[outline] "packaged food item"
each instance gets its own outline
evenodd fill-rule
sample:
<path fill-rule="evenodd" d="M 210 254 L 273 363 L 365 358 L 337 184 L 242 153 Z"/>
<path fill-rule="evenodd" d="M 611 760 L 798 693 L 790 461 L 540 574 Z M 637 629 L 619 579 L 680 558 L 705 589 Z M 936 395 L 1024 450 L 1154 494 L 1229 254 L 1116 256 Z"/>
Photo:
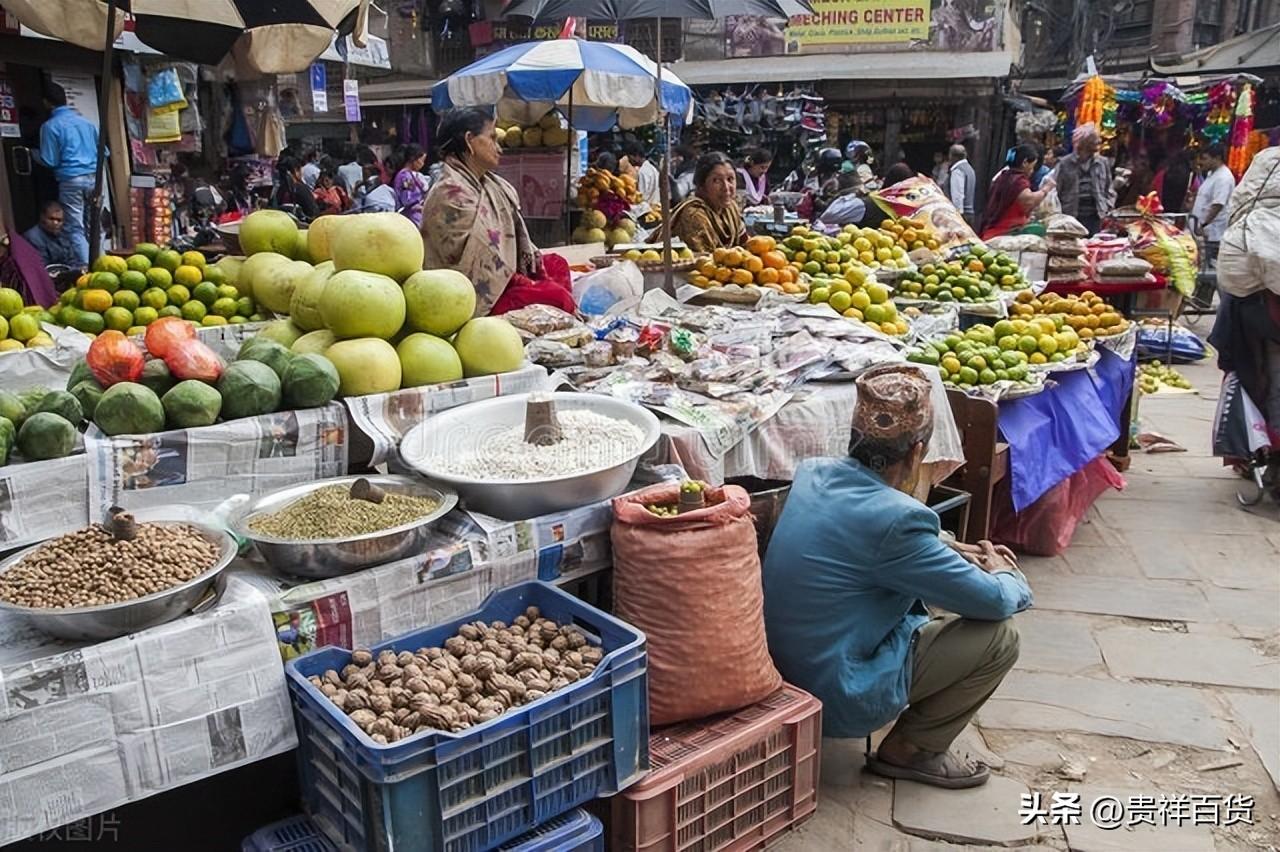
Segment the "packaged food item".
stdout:
<path fill-rule="evenodd" d="M 163 317 L 156 320 L 149 325 L 145 334 L 144 341 L 148 352 L 154 356 L 163 359 L 171 347 L 177 343 L 188 340 L 195 340 L 197 336 L 194 326 L 185 320 L 175 317 Z"/>
<path fill-rule="evenodd" d="M 180 381 L 194 379 L 210 383 L 217 382 L 221 376 L 225 365 L 217 353 L 201 341 L 193 339 L 174 343 L 169 346 L 164 360 L 170 371 L 171 375 Z"/>
<path fill-rule="evenodd" d="M 944 252 L 951 248 L 980 242 L 977 236 L 941 189 L 928 177 L 918 175 L 887 188 L 871 193 L 871 197 L 876 204 L 895 218 L 907 217 L 925 223 L 938 243 L 938 250 Z"/>

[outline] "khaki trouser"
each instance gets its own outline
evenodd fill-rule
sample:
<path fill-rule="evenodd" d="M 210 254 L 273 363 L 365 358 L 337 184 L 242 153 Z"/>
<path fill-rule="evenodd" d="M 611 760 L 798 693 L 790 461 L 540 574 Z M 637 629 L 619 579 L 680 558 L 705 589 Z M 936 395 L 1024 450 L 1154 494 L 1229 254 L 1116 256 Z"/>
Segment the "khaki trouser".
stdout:
<path fill-rule="evenodd" d="M 913 669 L 907 708 L 900 716 L 893 729 L 894 735 L 927 752 L 945 752 L 979 708 L 991 696 L 1019 656 L 1019 635 L 1011 618 L 1001 621 L 979 621 L 948 615 L 934 618 L 918 630 L 913 650 Z"/>

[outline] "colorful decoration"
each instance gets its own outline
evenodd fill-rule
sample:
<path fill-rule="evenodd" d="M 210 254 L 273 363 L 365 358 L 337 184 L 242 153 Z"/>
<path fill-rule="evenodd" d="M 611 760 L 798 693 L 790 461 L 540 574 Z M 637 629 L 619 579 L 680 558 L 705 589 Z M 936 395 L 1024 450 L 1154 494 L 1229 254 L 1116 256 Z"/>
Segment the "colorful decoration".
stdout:
<path fill-rule="evenodd" d="M 1201 133 L 1210 144 L 1225 144 L 1230 133 L 1234 107 L 1236 99 L 1234 89 L 1230 81 L 1224 80 L 1212 86 L 1208 93 L 1209 111 Z"/>
<path fill-rule="evenodd" d="M 1163 213 L 1164 209 L 1158 193 L 1154 191 L 1152 191 L 1136 199 L 1135 206 L 1140 214 L 1148 216 L 1157 216 Z"/>
<path fill-rule="evenodd" d="M 1079 126 L 1089 122 L 1101 127 L 1103 122 L 1105 104 L 1109 97 L 1114 104 L 1115 92 L 1100 76 L 1095 75 L 1087 80 L 1083 86 L 1081 98 L 1077 106 L 1075 118 L 1075 124 Z M 1114 119 L 1114 106 L 1111 114 Z"/>
<path fill-rule="evenodd" d="M 1250 146 L 1254 123 L 1254 111 L 1256 95 L 1251 84 L 1245 83 L 1241 88 L 1237 98 L 1234 113 L 1234 121 L 1231 127 L 1227 163 L 1237 180 L 1241 179 L 1252 158 Z"/>

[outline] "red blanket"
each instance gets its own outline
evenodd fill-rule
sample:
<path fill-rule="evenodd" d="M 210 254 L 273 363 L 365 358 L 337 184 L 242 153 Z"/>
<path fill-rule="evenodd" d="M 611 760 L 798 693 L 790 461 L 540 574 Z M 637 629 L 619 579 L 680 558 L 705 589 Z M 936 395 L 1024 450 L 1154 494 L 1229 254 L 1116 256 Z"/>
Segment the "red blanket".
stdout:
<path fill-rule="evenodd" d="M 512 276 L 507 286 L 495 304 L 489 315 L 498 315 L 534 304 L 550 305 L 571 314 L 577 310 L 573 299 L 569 264 L 560 255 L 545 253 L 542 257 L 544 274 L 537 281 L 519 273 Z"/>

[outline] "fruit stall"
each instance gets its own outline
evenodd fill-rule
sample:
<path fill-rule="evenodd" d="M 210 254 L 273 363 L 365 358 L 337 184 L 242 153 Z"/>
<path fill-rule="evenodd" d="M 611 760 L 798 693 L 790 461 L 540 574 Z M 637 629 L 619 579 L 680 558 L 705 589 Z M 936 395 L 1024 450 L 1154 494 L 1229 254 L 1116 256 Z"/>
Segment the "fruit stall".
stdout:
<path fill-rule="evenodd" d="M 0 352 L 0 543 L 0 670 L 9 698 L 0 720 L 18 730 L 59 726 L 59 738 L 33 738 L 20 768 L 0 770 L 0 785 L 25 806 L 0 816 L 0 842 L 9 842 L 296 749 L 307 820 L 294 827 L 343 848 L 491 848 L 538 829 L 547 837 L 610 836 L 610 849 L 645 843 L 681 783 L 732 784 L 739 773 L 787 774 L 726 840 L 775 836 L 814 812 L 821 704 L 772 675 L 759 622 L 746 617 L 690 641 L 727 661 L 762 653 L 761 682 L 729 698 L 673 687 L 685 647 L 643 597 L 660 588 L 673 611 L 691 596 L 720 597 L 720 584 L 758 571 L 768 501 L 779 501 L 800 460 L 848 452 L 858 374 L 881 363 L 917 362 L 932 380 L 935 416 L 920 497 L 946 482 L 983 497 L 994 535 L 1041 547 L 1021 534 L 1045 518 L 1059 539 L 1078 496 L 1115 483 L 1096 463 L 1117 437 L 1133 380 L 1134 327 L 1100 294 L 1052 295 L 1011 254 L 961 238 L 947 216 L 912 210 L 878 228 L 808 229 L 680 260 L 682 283 L 674 295 L 647 283 L 627 242 L 573 282 L 578 314 L 536 304 L 496 317 L 475 317 L 475 288 L 457 271 L 424 269 L 420 232 L 396 213 L 321 218 L 303 232 L 286 215 L 262 210 L 242 222 L 238 255 L 214 262 L 145 245 L 127 258 L 103 258 L 53 305 L 27 306 L 0 290 L 0 312 L 18 344 Z M 719 535 L 691 551 L 666 538 L 676 526 Z M 1005 482 L 981 473 L 983 454 L 1005 454 Z M 338 811 L 339 791 L 359 791 L 359 804 Z M 679 575 L 664 576 L 645 554 L 660 554 Z M 675 723 L 650 740 L 650 720 Z M 773 743 L 765 763 L 753 758 L 761 741 Z M 673 708 L 670 695 L 703 701 Z"/>

